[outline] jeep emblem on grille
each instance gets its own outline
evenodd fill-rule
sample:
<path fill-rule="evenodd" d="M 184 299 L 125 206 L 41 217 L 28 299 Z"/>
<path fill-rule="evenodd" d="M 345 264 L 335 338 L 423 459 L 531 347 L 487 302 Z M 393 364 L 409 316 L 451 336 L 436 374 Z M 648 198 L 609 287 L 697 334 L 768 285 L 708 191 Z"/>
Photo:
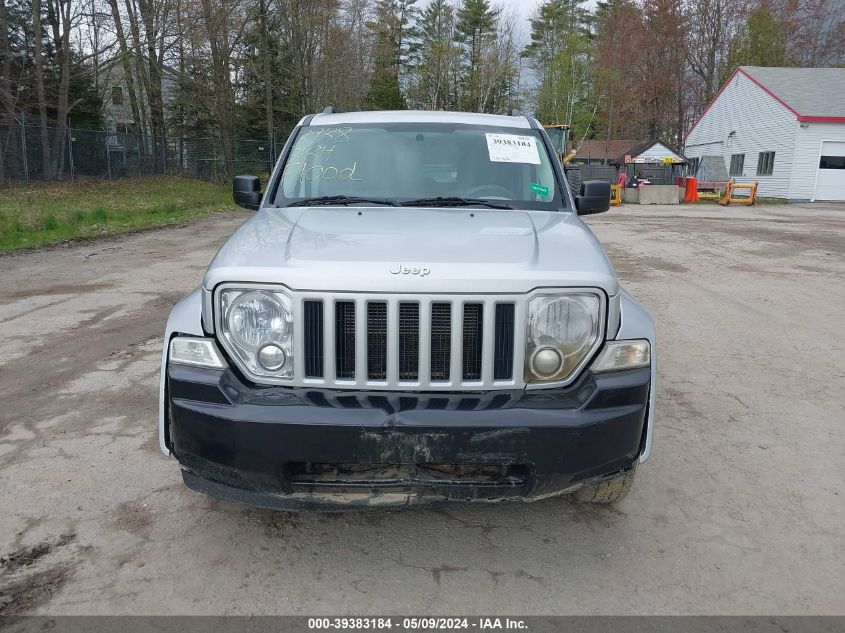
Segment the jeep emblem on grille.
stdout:
<path fill-rule="evenodd" d="M 406 275 L 417 275 L 423 277 L 430 274 L 430 268 L 425 266 L 410 266 L 397 264 L 390 267 L 390 272 L 395 275 L 403 274 Z"/>

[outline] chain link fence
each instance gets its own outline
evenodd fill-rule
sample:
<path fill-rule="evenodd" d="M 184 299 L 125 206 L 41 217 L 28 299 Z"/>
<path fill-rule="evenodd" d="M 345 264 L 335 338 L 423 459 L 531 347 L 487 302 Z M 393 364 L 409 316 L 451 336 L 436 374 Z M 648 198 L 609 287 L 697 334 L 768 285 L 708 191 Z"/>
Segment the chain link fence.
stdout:
<path fill-rule="evenodd" d="M 166 135 L 157 143 L 148 135 L 97 130 L 47 128 L 45 136 L 42 126 L 14 122 L 0 124 L 0 186 L 19 183 L 58 181 L 72 181 L 76 179 L 110 179 L 168 174 L 223 183 L 238 173 L 257 174 L 270 171 L 275 161 L 277 145 L 275 138 L 253 139 L 222 139 L 218 137 L 190 137 L 178 135 Z"/>

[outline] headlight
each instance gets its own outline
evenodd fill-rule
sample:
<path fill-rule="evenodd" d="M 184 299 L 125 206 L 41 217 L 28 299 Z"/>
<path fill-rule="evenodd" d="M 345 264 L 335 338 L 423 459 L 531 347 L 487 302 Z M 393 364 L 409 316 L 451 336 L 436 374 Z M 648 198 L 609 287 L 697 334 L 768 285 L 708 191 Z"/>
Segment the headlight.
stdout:
<path fill-rule="evenodd" d="M 597 295 L 585 293 L 575 293 L 564 295 L 542 295 L 535 297 L 529 302 L 527 323 L 525 375 L 526 382 L 531 383 L 560 381 L 568 379 L 596 346 L 601 335 L 600 326 L 601 303 Z"/>
<path fill-rule="evenodd" d="M 283 293 L 269 290 L 256 290 L 224 289 L 220 295 L 220 304 L 222 328 L 221 335 L 226 348 L 240 360 L 243 366 L 253 375 L 280 378 L 291 378 L 293 374 L 293 350 L 291 306 L 289 297 Z"/>

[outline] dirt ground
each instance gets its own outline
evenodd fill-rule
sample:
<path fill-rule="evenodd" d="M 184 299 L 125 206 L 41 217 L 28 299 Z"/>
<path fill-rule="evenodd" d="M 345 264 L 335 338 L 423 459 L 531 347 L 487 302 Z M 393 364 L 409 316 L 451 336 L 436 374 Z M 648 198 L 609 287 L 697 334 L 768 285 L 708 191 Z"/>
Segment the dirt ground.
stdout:
<path fill-rule="evenodd" d="M 628 498 L 616 507 L 584 507 L 558 500 L 492 506 L 455 504 L 399 511 L 299 515 L 250 509 L 209 499 L 182 486 L 177 464 L 160 453 L 156 438 L 157 363 L 165 320 L 172 303 L 198 283 L 214 251 L 247 215 L 221 216 L 181 228 L 0 258 L 0 555 L 0 613 L 100 614 L 419 613 L 618 614 L 845 614 L 845 360 L 845 205 L 780 206 L 748 208 L 623 207 L 587 220 L 604 243 L 626 287 L 650 309 L 658 324 L 660 367 L 654 452 Z"/>

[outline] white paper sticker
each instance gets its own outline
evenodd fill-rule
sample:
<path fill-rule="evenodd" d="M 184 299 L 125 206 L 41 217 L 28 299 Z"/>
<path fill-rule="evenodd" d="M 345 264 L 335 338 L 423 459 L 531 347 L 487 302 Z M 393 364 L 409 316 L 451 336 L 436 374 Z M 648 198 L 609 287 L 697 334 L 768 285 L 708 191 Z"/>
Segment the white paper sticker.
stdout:
<path fill-rule="evenodd" d="M 495 162 L 541 164 L 535 137 L 529 136 L 506 134 L 486 133 L 486 137 L 490 161 Z"/>

